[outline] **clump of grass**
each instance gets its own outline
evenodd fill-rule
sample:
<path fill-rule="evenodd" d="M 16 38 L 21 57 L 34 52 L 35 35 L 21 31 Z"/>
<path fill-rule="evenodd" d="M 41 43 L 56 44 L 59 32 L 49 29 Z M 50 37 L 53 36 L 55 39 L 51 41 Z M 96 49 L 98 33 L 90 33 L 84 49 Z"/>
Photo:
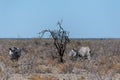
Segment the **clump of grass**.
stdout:
<path fill-rule="evenodd" d="M 82 69 L 82 64 L 81 63 L 77 61 L 74 66 L 75 67 L 80 69 L 81 67 Z"/>
<path fill-rule="evenodd" d="M 19 67 L 15 67 L 15 69 L 14 67 L 15 73 L 19 73 L 20 71 Z"/>
<path fill-rule="evenodd" d="M 51 69 L 49 67 L 41 65 L 39 65 L 35 67 L 35 72 L 38 73 L 44 73 L 42 74 L 47 73 L 51 73 Z"/>
<path fill-rule="evenodd" d="M 111 63 L 112 63 L 112 62 L 109 57 L 105 56 L 106 57 L 102 57 L 100 61 L 101 66 L 102 65 L 105 65 Z"/>
<path fill-rule="evenodd" d="M 49 58 L 48 59 L 46 62 L 46 64 L 51 65 L 49 66 L 54 66 L 58 64 L 57 61 L 58 60 L 54 60 Z"/>
<path fill-rule="evenodd" d="M 50 76 L 47 77 L 43 76 L 45 77 L 38 75 L 33 75 L 28 79 L 33 80 L 57 80 L 57 78 Z"/>
<path fill-rule="evenodd" d="M 71 73 L 74 67 L 74 65 L 70 63 L 65 63 L 61 64 L 57 64 L 56 66 L 60 71 L 60 73 L 65 73 L 63 74 L 67 73 Z"/>
<path fill-rule="evenodd" d="M 115 72 L 120 73 L 120 63 L 116 63 L 118 64 L 113 64 L 110 69 L 111 70 Z"/>
<path fill-rule="evenodd" d="M 68 64 L 64 63 L 65 64 L 58 64 L 58 68 L 60 69 L 61 73 L 67 73 L 67 68 L 69 67 Z"/>
<path fill-rule="evenodd" d="M 79 80 L 85 80 L 85 77 L 81 76 Z"/>

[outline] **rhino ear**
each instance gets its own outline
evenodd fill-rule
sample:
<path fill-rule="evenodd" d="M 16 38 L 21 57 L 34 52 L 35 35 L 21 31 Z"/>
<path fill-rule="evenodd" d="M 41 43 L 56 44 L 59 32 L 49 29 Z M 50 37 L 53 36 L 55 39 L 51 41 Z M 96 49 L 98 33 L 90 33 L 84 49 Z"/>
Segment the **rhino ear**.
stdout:
<path fill-rule="evenodd" d="M 9 50 L 12 50 L 10 47 Z"/>

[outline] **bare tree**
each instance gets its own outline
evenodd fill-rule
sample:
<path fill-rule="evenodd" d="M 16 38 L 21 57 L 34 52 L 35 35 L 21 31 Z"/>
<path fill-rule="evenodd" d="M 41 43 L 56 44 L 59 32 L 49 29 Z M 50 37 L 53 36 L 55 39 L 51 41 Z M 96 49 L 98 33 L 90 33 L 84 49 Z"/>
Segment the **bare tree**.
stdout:
<path fill-rule="evenodd" d="M 57 25 L 59 26 L 59 30 L 43 30 L 39 33 L 41 36 L 41 37 L 45 34 L 43 33 L 49 32 L 51 34 L 53 41 L 54 39 L 54 44 L 57 50 L 59 55 L 59 60 L 58 58 L 59 62 L 64 62 L 63 59 L 64 54 L 66 47 L 67 43 L 71 42 L 70 41 L 68 34 L 70 34 L 68 32 L 63 29 L 61 25 L 62 23 L 63 22 L 58 22 Z"/>

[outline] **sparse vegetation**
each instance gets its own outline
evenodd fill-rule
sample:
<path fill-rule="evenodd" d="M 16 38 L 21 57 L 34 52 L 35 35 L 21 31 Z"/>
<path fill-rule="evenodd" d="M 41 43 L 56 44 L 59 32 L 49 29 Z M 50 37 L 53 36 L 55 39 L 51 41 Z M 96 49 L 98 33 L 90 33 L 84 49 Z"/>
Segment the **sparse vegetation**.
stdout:
<path fill-rule="evenodd" d="M 68 80 L 87 80 L 88 78 L 91 80 L 104 80 L 107 78 L 115 80 L 114 77 L 119 79 L 120 69 L 120 40 L 106 40 L 108 39 L 102 40 L 71 40 L 71 43 L 67 45 L 64 57 L 65 61 L 64 63 L 60 64 L 57 61 L 57 51 L 54 47 L 54 44 L 52 44 L 52 40 L 50 39 L 30 39 L 28 40 L 0 40 L 0 63 L 1 61 L 0 68 L 0 76 L 1 80 L 4 79 L 13 80 L 19 78 L 20 76 L 17 75 L 21 75 L 22 76 L 20 77 L 24 77 L 19 79 L 27 78 L 27 80 L 51 80 L 63 79 Z M 80 61 L 82 60 L 73 61 L 68 58 L 68 53 L 73 47 L 78 48 L 82 46 L 86 46 L 86 45 L 90 47 L 93 53 L 91 61 L 85 60 Z M 9 57 L 8 52 L 9 47 L 13 47 L 14 46 L 18 47 L 22 49 L 21 56 L 18 62 L 12 62 Z M 12 78 L 13 76 L 14 74 L 16 77 L 17 78 Z M 44 75 L 43 77 L 40 75 Z"/>

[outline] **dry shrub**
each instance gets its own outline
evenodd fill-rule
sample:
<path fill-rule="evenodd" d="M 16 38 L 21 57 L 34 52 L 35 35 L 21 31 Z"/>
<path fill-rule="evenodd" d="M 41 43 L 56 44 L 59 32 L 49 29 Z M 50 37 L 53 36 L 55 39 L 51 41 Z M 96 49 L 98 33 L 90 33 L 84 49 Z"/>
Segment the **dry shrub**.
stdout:
<path fill-rule="evenodd" d="M 120 73 L 120 63 L 116 63 L 118 64 L 113 64 L 110 69 L 111 70 L 113 70 L 115 72 Z"/>
<path fill-rule="evenodd" d="M 16 67 L 15 69 L 14 67 L 15 73 L 19 73 L 20 71 L 19 67 Z"/>
<path fill-rule="evenodd" d="M 5 57 L 4 56 L 0 56 L 0 61 L 5 61 Z"/>
<path fill-rule="evenodd" d="M 64 64 L 58 64 L 57 67 L 57 69 L 58 67 L 61 72 L 59 73 L 67 73 L 67 68 L 70 66 L 66 63 L 62 63 Z"/>
<path fill-rule="evenodd" d="M 48 67 L 44 65 L 39 65 L 35 67 L 35 72 L 38 73 L 51 73 L 51 69 Z"/>
<path fill-rule="evenodd" d="M 110 75 L 112 78 L 114 74 L 115 76 L 116 73 L 120 74 L 120 64 L 118 63 L 116 64 L 112 64 L 108 66 L 107 67 L 107 63 L 105 66 L 101 66 L 101 68 L 98 68 L 101 70 L 98 70 L 99 75 L 103 76 L 108 75 Z"/>
<path fill-rule="evenodd" d="M 99 63 L 96 65 L 97 67 L 95 71 L 96 71 L 102 74 L 105 74 L 109 71 L 112 64 L 112 62 L 109 57 L 106 56 L 106 57 L 101 58 L 101 60 L 97 62 Z"/>
<path fill-rule="evenodd" d="M 74 67 L 73 64 L 69 63 L 64 63 L 62 64 L 57 64 L 56 66 L 60 71 L 60 73 L 71 73 Z"/>
<path fill-rule="evenodd" d="M 58 64 L 58 63 L 57 59 L 53 59 L 55 60 L 48 58 L 48 61 L 47 59 L 46 64 L 51 65 L 49 66 L 54 66 Z"/>
<path fill-rule="evenodd" d="M 12 61 L 11 61 L 9 57 L 5 56 L 0 56 L 0 61 L 5 63 L 9 66 L 11 66 L 14 65 L 12 66 L 17 65 Z"/>
<path fill-rule="evenodd" d="M 85 80 L 85 77 L 81 76 L 79 80 Z"/>
<path fill-rule="evenodd" d="M 95 71 L 100 72 L 98 73 L 105 75 L 103 74 L 115 73 L 116 71 L 120 72 L 120 64 L 118 62 L 117 64 L 114 58 L 109 56 L 110 57 L 106 56 L 104 57 L 102 57 L 100 61 L 97 61 L 98 63 L 96 70 L 94 67 Z"/>
<path fill-rule="evenodd" d="M 28 79 L 33 80 L 57 80 L 57 78 L 50 76 L 44 77 L 46 76 L 42 77 L 44 76 L 34 75 L 32 75 L 31 78 Z"/>
<path fill-rule="evenodd" d="M 74 67 L 79 68 L 79 69 L 82 68 L 82 63 L 81 63 L 77 61 L 78 62 L 76 62 Z"/>
<path fill-rule="evenodd" d="M 112 65 L 111 69 L 120 70 L 120 63 L 118 63 L 113 65 Z"/>
<path fill-rule="evenodd" d="M 101 58 L 100 63 L 102 65 L 104 65 L 112 63 L 112 62 L 109 57 L 106 56 L 106 57 Z"/>

